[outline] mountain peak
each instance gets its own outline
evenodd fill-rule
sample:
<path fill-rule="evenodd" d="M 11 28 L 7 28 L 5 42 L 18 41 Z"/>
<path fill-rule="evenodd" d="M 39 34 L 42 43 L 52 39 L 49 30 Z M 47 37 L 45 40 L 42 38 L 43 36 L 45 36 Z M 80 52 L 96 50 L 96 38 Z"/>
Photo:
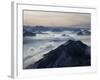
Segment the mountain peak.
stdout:
<path fill-rule="evenodd" d="M 72 40 L 68 40 L 67 42 L 55 49 L 44 55 L 44 57 L 40 60 L 35 63 L 35 64 L 30 65 L 25 69 L 38 68 L 51 68 L 56 67 L 54 68 L 59 67 L 67 67 L 82 66 L 90 66 L 91 62 L 90 64 L 91 60 L 90 62 L 90 47 L 84 44 L 83 42 L 79 41 Z"/>

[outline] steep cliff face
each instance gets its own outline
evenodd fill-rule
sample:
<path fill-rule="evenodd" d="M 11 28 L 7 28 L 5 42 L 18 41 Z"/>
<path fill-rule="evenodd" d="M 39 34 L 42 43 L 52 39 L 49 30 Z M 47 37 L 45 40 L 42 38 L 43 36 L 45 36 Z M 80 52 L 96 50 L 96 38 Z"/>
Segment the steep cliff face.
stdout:
<path fill-rule="evenodd" d="M 90 47 L 86 45 L 80 41 L 68 40 L 70 41 L 68 41 L 54 50 L 50 51 L 49 53 L 45 54 L 43 58 L 35 63 L 36 64 L 29 65 L 26 69 L 42 68 L 50 68 L 65 67 L 73 67 L 77 66 L 75 67 L 80 66 L 90 66 L 91 64 L 91 59 L 90 55 L 91 57 L 90 51 Z"/>

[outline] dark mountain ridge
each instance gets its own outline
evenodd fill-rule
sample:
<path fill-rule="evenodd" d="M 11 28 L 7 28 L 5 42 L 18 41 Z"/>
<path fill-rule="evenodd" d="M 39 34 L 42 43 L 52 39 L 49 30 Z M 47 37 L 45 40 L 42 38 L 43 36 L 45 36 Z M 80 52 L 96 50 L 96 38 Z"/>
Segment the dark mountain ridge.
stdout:
<path fill-rule="evenodd" d="M 25 69 L 29 69 L 40 68 L 50 68 L 65 67 L 73 67 L 77 66 L 75 67 L 80 66 L 90 66 L 91 64 L 90 49 L 90 47 L 80 41 L 70 40 L 68 41 L 54 50 L 50 51 L 49 53 L 45 54 L 43 58 L 38 61 L 34 64 L 32 64 L 26 67 Z"/>

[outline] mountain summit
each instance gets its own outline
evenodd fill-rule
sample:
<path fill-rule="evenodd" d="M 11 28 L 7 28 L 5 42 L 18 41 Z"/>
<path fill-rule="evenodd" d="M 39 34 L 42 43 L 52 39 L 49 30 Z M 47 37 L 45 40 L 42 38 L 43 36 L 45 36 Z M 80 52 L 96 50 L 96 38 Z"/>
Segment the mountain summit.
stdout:
<path fill-rule="evenodd" d="M 57 48 L 44 55 L 44 57 L 35 63 L 30 65 L 27 67 L 25 68 L 27 69 L 42 68 L 50 68 L 65 67 L 71 67 L 86 66 L 90 66 L 91 64 L 90 49 L 90 47 L 83 43 L 84 42 L 72 40 L 68 40 L 68 41 Z"/>

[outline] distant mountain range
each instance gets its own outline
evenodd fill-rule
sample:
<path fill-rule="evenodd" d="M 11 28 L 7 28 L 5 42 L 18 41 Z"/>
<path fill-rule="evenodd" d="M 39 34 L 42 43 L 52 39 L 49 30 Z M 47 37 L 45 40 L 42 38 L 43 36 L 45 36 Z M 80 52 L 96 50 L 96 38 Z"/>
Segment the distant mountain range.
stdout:
<path fill-rule="evenodd" d="M 57 27 L 53 26 L 55 27 L 45 26 L 23 26 L 23 29 L 31 30 L 32 31 L 37 31 L 35 30 L 39 31 L 37 30 L 45 31 L 49 30 L 53 31 L 57 31 L 70 30 L 74 30 L 72 29 L 76 30 L 83 29 L 87 29 L 87 30 L 91 28 L 89 27 L 79 27 L 81 26 L 73 27 L 65 27 L 61 26 Z"/>
<path fill-rule="evenodd" d="M 80 41 L 70 40 L 68 40 L 68 41 L 57 48 L 51 51 L 44 55 L 44 57 L 38 61 L 33 64 L 30 65 L 25 68 L 26 69 L 43 68 L 50 68 L 65 67 L 73 67 L 86 66 L 90 66 L 91 64 L 91 60 L 90 47 Z"/>
<path fill-rule="evenodd" d="M 36 26 L 32 27 L 28 26 L 24 26 L 23 29 L 23 36 L 36 36 L 36 34 L 44 34 L 42 33 L 46 31 L 57 32 L 70 31 L 79 32 L 76 34 L 81 35 L 87 35 L 88 34 L 89 36 L 90 32 L 89 30 L 91 29 L 88 27 L 76 27 L 78 28 L 74 27 L 76 28 L 70 27 L 61 27 L 63 26 L 59 27 L 55 27 L 41 26 Z"/>
<path fill-rule="evenodd" d="M 35 31 L 34 33 L 33 30 L 30 29 L 32 28 L 24 28 L 23 30 L 23 34 L 24 38 L 26 36 L 36 36 L 36 35 Z"/>
<path fill-rule="evenodd" d="M 90 35 L 92 33 L 90 31 L 86 30 L 81 30 L 77 32 L 77 35 Z"/>

